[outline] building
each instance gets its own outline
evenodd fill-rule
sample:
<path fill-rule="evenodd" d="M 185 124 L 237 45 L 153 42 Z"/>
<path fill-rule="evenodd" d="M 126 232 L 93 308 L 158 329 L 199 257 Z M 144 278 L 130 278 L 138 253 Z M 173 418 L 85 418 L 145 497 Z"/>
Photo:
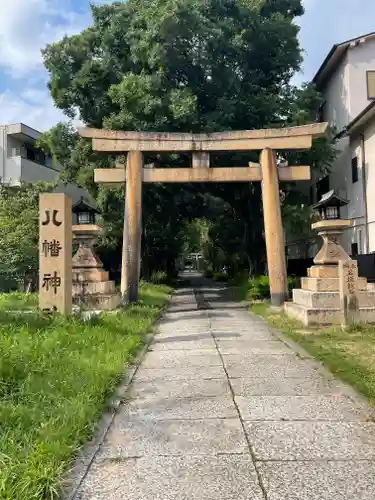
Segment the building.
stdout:
<path fill-rule="evenodd" d="M 312 81 L 325 98 L 320 110 L 319 121 L 328 121 L 337 135 L 338 156 L 328 175 L 313 173 L 313 179 L 306 188 L 310 204 L 316 203 L 328 190 L 335 189 L 340 197 L 347 199 L 350 203 L 343 210 L 342 217 L 352 220 L 352 227 L 346 230 L 343 239 L 343 246 L 348 253 L 353 256 L 375 252 L 375 32 L 335 45 L 331 50 Z M 319 240 L 313 237 L 301 239 L 287 235 L 287 249 L 289 259 L 303 259 L 315 257 L 320 244 Z"/>
<path fill-rule="evenodd" d="M 0 125 L 0 182 L 13 185 L 18 185 L 22 182 L 49 181 L 56 181 L 60 171 L 52 166 L 52 159 L 34 146 L 41 133 L 21 123 L 9 125 Z"/>
<path fill-rule="evenodd" d="M 52 158 L 34 146 L 37 140 L 41 136 L 41 132 L 35 130 L 21 123 L 17 124 L 0 126 L 0 182 L 12 185 L 18 185 L 22 182 L 35 182 L 40 181 L 53 182 L 57 183 L 53 192 L 59 193 L 63 193 L 70 197 L 73 205 L 82 199 L 94 206 L 94 201 L 87 191 L 73 184 L 66 184 L 59 182 L 58 178 L 60 171 L 56 165 L 52 165 Z M 73 213 L 73 224 L 77 223 L 77 217 Z"/>

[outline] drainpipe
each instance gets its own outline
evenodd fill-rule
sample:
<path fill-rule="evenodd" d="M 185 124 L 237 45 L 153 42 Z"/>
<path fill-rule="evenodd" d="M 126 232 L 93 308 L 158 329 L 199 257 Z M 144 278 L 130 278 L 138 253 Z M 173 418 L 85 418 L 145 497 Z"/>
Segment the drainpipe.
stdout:
<path fill-rule="evenodd" d="M 368 216 L 368 204 L 366 184 L 367 184 L 366 168 L 365 145 L 365 140 L 364 133 L 360 135 L 361 146 L 362 168 L 362 183 L 363 193 L 364 207 L 365 229 L 365 253 L 368 254 L 369 252 L 369 239 Z"/>
<path fill-rule="evenodd" d="M 0 169 L 0 183 L 4 183 L 7 155 L 7 134 L 8 126 L 3 126 L 2 129 L 2 155 Z"/>

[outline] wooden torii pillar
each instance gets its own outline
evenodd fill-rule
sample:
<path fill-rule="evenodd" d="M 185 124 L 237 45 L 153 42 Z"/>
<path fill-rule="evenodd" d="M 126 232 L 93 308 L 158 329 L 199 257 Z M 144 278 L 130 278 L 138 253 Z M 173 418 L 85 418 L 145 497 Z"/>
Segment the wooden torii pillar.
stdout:
<path fill-rule="evenodd" d="M 80 129 L 81 137 L 91 138 L 94 151 L 123 154 L 127 152 L 127 165 L 119 164 L 117 169 L 95 169 L 95 183 L 126 184 L 121 293 L 130 302 L 137 301 L 141 257 L 142 183 L 186 182 L 262 182 L 263 209 L 269 278 L 272 305 L 281 306 L 287 297 L 287 277 L 284 236 L 282 224 L 279 191 L 279 181 L 301 181 L 310 179 L 310 166 L 299 166 L 277 167 L 276 158 L 276 150 L 305 150 L 311 148 L 313 139 L 323 136 L 327 128 L 327 123 L 318 123 L 299 127 L 205 134 L 128 132 L 88 128 Z M 260 164 L 251 163 L 245 167 L 210 168 L 210 151 L 249 151 L 251 150 L 261 151 Z M 143 152 L 187 152 L 192 151 L 192 168 L 143 168 Z"/>

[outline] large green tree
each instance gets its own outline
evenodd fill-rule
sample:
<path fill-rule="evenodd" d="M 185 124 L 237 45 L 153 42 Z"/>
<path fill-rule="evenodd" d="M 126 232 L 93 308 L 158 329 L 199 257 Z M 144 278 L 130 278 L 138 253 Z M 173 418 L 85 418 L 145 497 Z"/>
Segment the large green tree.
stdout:
<path fill-rule="evenodd" d="M 24 278 L 26 282 L 30 279 L 34 280 L 37 275 L 39 255 L 38 250 L 39 210 L 39 194 L 53 189 L 54 185 L 41 182 L 32 184 L 26 184 L 19 186 L 12 186 L 0 185 L 0 287 L 2 282 L 15 285 Z"/>
<path fill-rule="evenodd" d="M 290 79 L 300 66 L 301 53 L 297 37 L 299 30 L 294 18 L 303 14 L 301 0 L 129 0 L 122 3 L 92 7 L 93 24 L 78 35 L 66 38 L 44 49 L 44 63 L 50 74 L 49 87 L 56 105 L 72 118 L 77 116 L 89 126 L 129 130 L 210 132 L 223 130 L 248 129 L 305 123 L 316 113 L 320 99 L 312 88 L 296 91 L 290 84 Z M 180 231 L 182 222 L 204 215 L 210 218 L 209 204 L 204 202 L 203 192 L 209 191 L 231 207 L 241 248 L 252 262 L 260 264 L 263 243 L 260 186 L 255 184 L 228 186 L 148 186 L 144 196 L 144 258 L 156 255 L 158 262 L 172 262 L 183 244 Z M 92 170 L 94 166 L 110 166 L 114 160 L 93 153 L 89 143 L 60 125 L 41 140 L 65 167 L 64 177 L 90 189 L 100 200 L 107 225 L 106 244 L 120 245 L 123 195 L 108 188 L 98 188 L 93 185 Z M 235 164 L 245 166 L 249 160 L 257 159 L 251 154 L 212 155 L 212 161 L 216 166 Z M 187 165 L 187 155 L 150 155 L 145 159 L 166 167 Z M 318 168 L 328 146 L 325 142 L 319 144 L 316 163 Z M 227 252 L 233 252 L 234 239 L 223 236 Z"/>

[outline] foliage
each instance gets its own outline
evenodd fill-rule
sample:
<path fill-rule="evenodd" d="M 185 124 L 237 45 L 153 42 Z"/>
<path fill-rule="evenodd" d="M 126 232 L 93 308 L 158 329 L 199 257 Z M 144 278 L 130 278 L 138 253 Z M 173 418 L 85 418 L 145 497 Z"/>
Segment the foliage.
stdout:
<path fill-rule="evenodd" d="M 300 124 L 315 120 L 321 98 L 311 86 L 295 90 L 289 81 L 301 64 L 301 53 L 297 37 L 299 29 L 294 19 L 303 14 L 302 0 L 206 0 L 155 0 L 151 2 L 128 0 L 127 2 L 92 7 L 93 25 L 79 34 L 50 45 L 44 50 L 44 63 L 50 74 L 49 87 L 55 104 L 72 118 L 77 116 L 90 126 L 128 130 L 205 132 L 240 129 L 249 129 Z M 142 249 L 143 275 L 147 277 L 155 268 L 172 272 L 176 256 L 187 247 L 183 232 L 184 223 L 197 218 L 216 219 L 204 244 L 208 260 L 217 271 L 224 265 L 233 270 L 249 267 L 253 273 L 262 272 L 264 248 L 260 185 L 254 183 L 233 185 L 152 185 L 144 187 L 143 207 L 144 231 Z M 94 186 L 92 172 L 94 166 L 107 167 L 113 165 L 115 159 L 93 153 L 89 141 L 77 137 L 70 128 L 60 125 L 42 138 L 41 143 L 64 167 L 63 177 L 90 189 L 99 202 L 106 231 L 100 243 L 105 248 L 117 249 L 121 247 L 122 233 L 123 193 L 119 190 Z M 287 159 L 312 163 L 315 168 L 326 168 L 332 158 L 330 142 L 323 140 L 317 143 L 312 152 L 296 154 Z M 186 166 L 189 160 L 186 154 L 148 154 L 144 160 L 163 167 Z M 252 154 L 211 154 L 213 166 L 244 165 L 258 158 Z"/>
<path fill-rule="evenodd" d="M 34 270 L 38 269 L 38 243 L 39 197 L 40 193 L 49 191 L 53 189 L 53 184 L 41 183 L 26 184 L 19 186 L 12 186 L 0 185 L 0 274 L 7 276 L 12 276 L 18 274 L 22 275 Z"/>
<path fill-rule="evenodd" d="M 37 308 L 38 302 L 38 294 L 34 293 L 28 293 L 15 292 L 11 293 L 0 293 L 0 311 L 15 311 L 32 310 Z"/>
<path fill-rule="evenodd" d="M 248 281 L 248 294 L 247 298 L 252 300 L 261 299 L 267 299 L 270 297 L 269 276 L 259 276 L 254 278 L 253 278 Z M 297 287 L 299 279 L 296 277 L 288 277 L 288 289 L 291 290 Z"/>
<path fill-rule="evenodd" d="M 219 272 L 214 272 L 212 278 L 214 281 L 221 282 L 226 282 L 229 280 L 229 276 L 227 272 L 223 271 Z"/>
<path fill-rule="evenodd" d="M 141 302 L 116 315 L 108 314 L 84 323 L 78 319 L 51 318 L 35 314 L 19 315 L 0 314 L 0 350 L 2 354 L 0 361 L 0 498 L 6 500 L 53 499 L 58 497 L 60 480 L 80 446 L 90 437 L 96 421 L 102 413 L 107 395 L 113 391 L 123 373 L 124 365 L 132 359 L 160 308 L 165 304 L 169 291 L 168 287 L 143 284 L 140 291 Z"/>
<path fill-rule="evenodd" d="M 167 283 L 168 279 L 168 276 L 166 272 L 164 271 L 159 271 L 154 271 L 151 275 L 150 281 L 154 284 L 163 284 Z"/>

